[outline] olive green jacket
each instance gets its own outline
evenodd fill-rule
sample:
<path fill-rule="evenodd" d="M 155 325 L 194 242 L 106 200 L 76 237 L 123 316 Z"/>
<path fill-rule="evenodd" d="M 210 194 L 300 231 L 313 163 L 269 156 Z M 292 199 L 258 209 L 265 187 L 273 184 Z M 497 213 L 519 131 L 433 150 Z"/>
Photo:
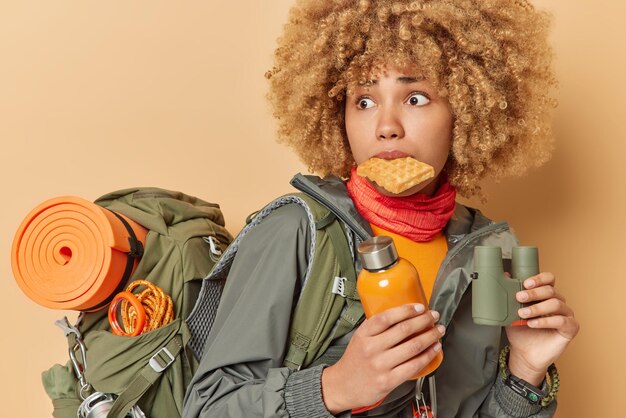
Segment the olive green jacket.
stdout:
<path fill-rule="evenodd" d="M 307 369 L 292 371 L 282 365 L 285 354 L 291 317 L 307 267 L 309 244 L 308 217 L 299 205 L 286 205 L 275 211 L 242 239 L 228 278 L 213 327 L 199 367 L 185 396 L 183 417 L 329 417 L 321 396 L 321 375 L 323 368 L 340 357 L 349 339 L 345 337 L 335 342 L 320 359 Z M 430 308 L 441 312 L 440 322 L 448 329 L 443 341 L 444 361 L 436 372 L 438 417 L 551 417 L 556 409 L 556 401 L 544 408 L 533 406 L 504 386 L 497 376 L 499 350 L 506 341 L 503 328 L 475 325 L 471 315 L 471 280 L 473 249 L 476 245 L 495 245 L 503 247 L 503 256 L 510 258 L 511 248 L 518 243 L 506 223 L 494 223 L 475 210 L 458 205 L 445 231 L 449 249 L 437 275 L 430 303 Z M 357 214 L 342 182 L 334 178 L 324 180 L 314 177 L 295 176 L 297 187 L 316 198 L 329 202 L 357 219 L 363 227 L 371 231 L 367 222 Z M 410 416 L 410 404 L 414 398 L 415 384 L 408 381 L 389 395 L 384 405 L 369 412 L 367 416 L 394 417 Z M 359 239 L 349 231 L 347 240 L 356 246 Z M 351 416 L 348 411 L 340 416 Z"/>

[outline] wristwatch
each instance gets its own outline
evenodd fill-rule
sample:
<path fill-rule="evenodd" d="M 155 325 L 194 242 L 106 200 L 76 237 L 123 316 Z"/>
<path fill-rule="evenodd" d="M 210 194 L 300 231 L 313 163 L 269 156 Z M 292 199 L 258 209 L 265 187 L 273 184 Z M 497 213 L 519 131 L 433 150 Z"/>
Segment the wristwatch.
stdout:
<path fill-rule="evenodd" d="M 532 385 L 524 380 L 513 375 L 509 372 L 504 380 L 504 384 L 513 390 L 514 392 L 528 400 L 529 403 L 533 405 L 538 405 L 541 403 L 542 399 L 546 397 L 546 392 Z"/>
<path fill-rule="evenodd" d="M 519 377 L 512 375 L 507 365 L 510 349 L 507 344 L 500 352 L 499 359 L 499 377 L 505 386 L 507 386 L 517 394 L 527 400 L 530 404 L 545 407 L 554 401 L 560 386 L 560 381 L 557 369 L 553 362 L 548 368 L 546 379 L 542 387 L 546 387 L 546 390 L 539 389 Z"/>

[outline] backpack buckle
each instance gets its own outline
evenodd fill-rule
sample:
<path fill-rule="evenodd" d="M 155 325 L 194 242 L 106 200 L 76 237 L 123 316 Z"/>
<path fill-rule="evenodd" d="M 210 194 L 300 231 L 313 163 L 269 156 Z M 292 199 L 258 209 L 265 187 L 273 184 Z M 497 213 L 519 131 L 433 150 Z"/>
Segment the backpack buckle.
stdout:
<path fill-rule="evenodd" d="M 160 373 L 162 372 L 174 362 L 175 358 L 167 348 L 168 347 L 163 347 L 155 353 L 149 360 L 149 364 L 155 372 Z"/>
<path fill-rule="evenodd" d="M 344 277 L 335 277 L 334 280 L 331 292 L 335 294 L 339 295 L 345 298 L 346 296 L 345 291 L 345 287 L 346 289 L 345 283 L 347 279 Z"/>

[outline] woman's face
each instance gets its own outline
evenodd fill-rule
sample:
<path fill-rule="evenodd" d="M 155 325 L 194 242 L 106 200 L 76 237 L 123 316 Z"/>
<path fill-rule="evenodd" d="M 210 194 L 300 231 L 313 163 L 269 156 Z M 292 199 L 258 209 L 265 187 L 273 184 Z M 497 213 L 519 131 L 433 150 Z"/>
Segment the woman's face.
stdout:
<path fill-rule="evenodd" d="M 345 117 L 347 136 L 354 159 L 359 164 L 373 157 L 391 159 L 409 156 L 433 166 L 435 170 L 435 177 L 425 181 L 398 195 L 393 194 L 373 184 L 382 194 L 390 196 L 408 196 L 419 192 L 432 195 L 437 191 L 438 179 L 448 157 L 451 144 L 453 120 L 448 101 L 438 96 L 434 87 L 424 80 L 420 80 L 410 73 L 389 69 L 366 85 L 347 91 Z"/>

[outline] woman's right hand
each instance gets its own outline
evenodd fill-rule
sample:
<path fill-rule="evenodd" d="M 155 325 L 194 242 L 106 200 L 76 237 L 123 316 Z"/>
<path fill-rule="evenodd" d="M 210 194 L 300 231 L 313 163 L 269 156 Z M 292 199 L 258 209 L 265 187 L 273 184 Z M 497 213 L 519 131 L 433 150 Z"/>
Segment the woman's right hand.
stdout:
<path fill-rule="evenodd" d="M 446 330 L 442 325 L 434 326 L 439 317 L 437 311 L 426 311 L 422 304 L 410 304 L 386 310 L 365 320 L 355 332 L 340 360 L 335 364 L 324 369 L 322 375 L 322 394 L 325 405 L 332 414 L 377 403 L 396 387 L 415 376 L 434 359 L 441 347 L 439 340 Z"/>

